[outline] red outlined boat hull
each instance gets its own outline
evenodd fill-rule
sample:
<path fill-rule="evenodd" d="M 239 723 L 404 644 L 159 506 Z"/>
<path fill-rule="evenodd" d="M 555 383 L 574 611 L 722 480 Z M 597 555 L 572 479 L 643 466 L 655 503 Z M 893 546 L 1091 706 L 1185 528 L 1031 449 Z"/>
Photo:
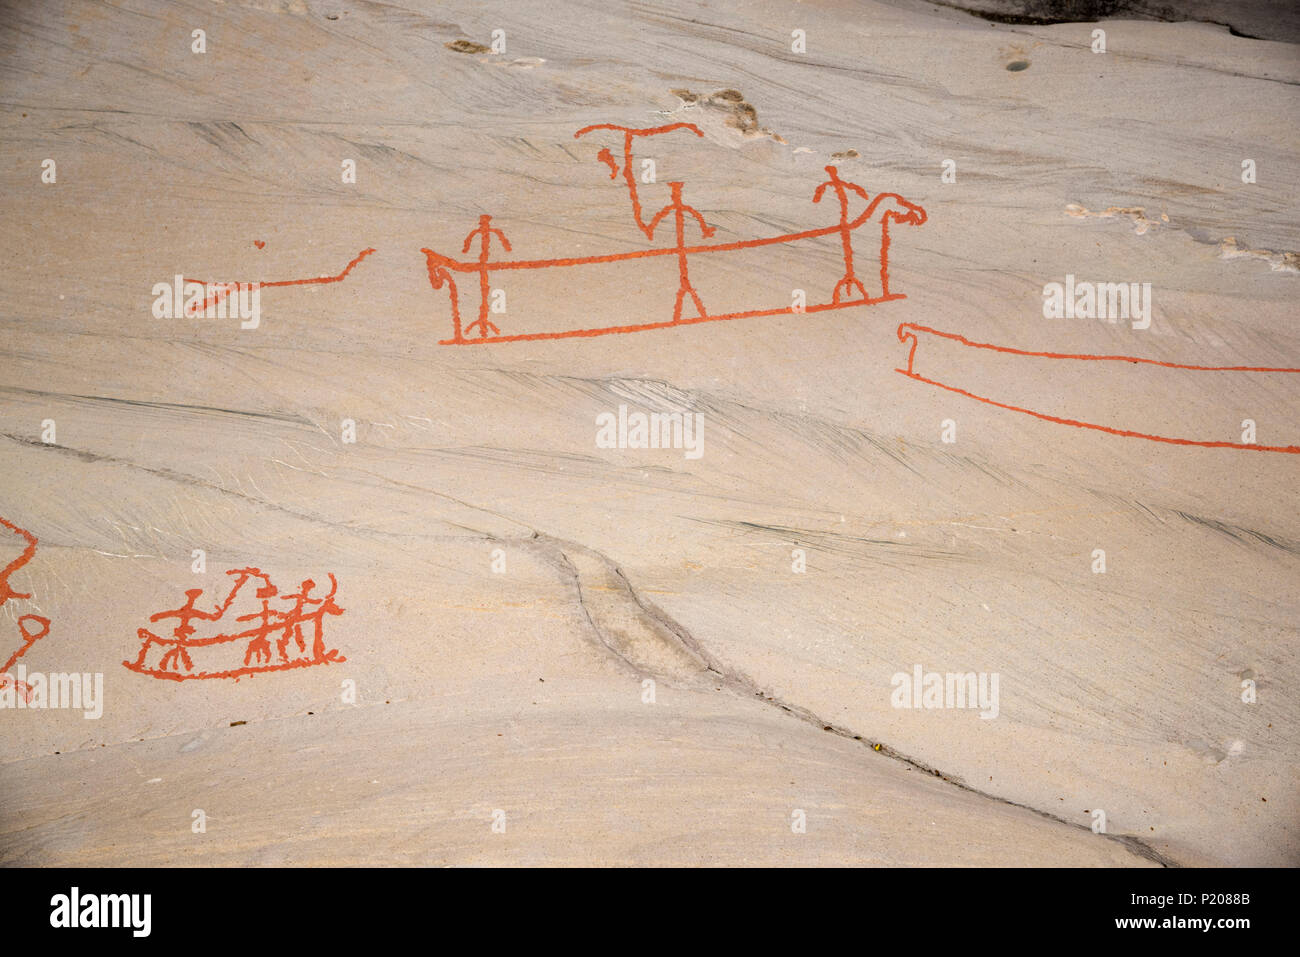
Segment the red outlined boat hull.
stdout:
<path fill-rule="evenodd" d="M 1292 454 L 1300 454 L 1300 446 L 1286 446 L 1206 440 L 1161 435 L 1117 428 L 1097 423 L 1059 416 L 999 401 L 956 386 L 923 376 L 913 370 L 920 334 L 927 334 L 958 343 L 964 347 L 1017 356 L 1067 361 L 1104 362 L 1121 362 L 1180 370 L 1215 372 L 1282 374 L 1300 373 L 1300 368 L 1249 366 L 1214 366 L 1177 363 L 1125 355 L 1073 354 L 1029 351 L 970 340 L 963 336 L 911 323 L 902 323 L 897 330 L 897 338 L 903 343 L 910 342 L 906 369 L 896 368 L 896 372 L 913 379 L 995 407 L 1028 415 L 1041 420 L 1072 427 L 1093 430 L 1113 435 L 1175 445 Z"/>
<path fill-rule="evenodd" d="M 591 337 L 659 330 L 714 321 L 814 313 L 905 298 L 890 292 L 888 270 L 891 224 L 922 225 L 928 220 L 924 209 L 894 193 L 878 193 L 872 198 L 862 187 L 840 178 L 834 165 L 824 167 L 830 178 L 817 186 L 811 198 L 815 204 L 832 195 L 838 202 L 838 223 L 774 236 L 719 243 L 687 243 L 688 226 L 707 240 L 716 232 L 699 211 L 683 202 L 683 182 L 669 182 L 671 201 L 648 219 L 644 213 L 633 168 L 632 145 L 635 137 L 648 137 L 680 130 L 703 136 L 693 124 L 679 123 L 643 129 L 604 124 L 585 127 L 574 134 L 578 138 L 598 130 L 623 133 L 622 171 L 636 227 L 647 239 L 654 240 L 657 227 L 675 225 L 675 244 L 620 253 L 531 260 L 491 259 L 494 240 L 510 253 L 512 244 L 487 214 L 479 217 L 479 225 L 463 240 L 462 255 L 478 244 L 478 259 L 465 262 L 423 247 L 428 277 L 433 290 L 447 289 L 453 332 L 440 345 L 495 344 Z M 490 276 L 524 270 L 546 270 L 650 260 L 662 257 L 676 258 L 678 284 L 671 320 L 521 333 L 504 332 L 492 323 L 489 311 Z M 824 237 L 838 237 L 843 259 L 843 272 L 829 289 L 829 301 L 805 305 L 712 312 L 706 308 L 690 275 L 691 264 L 717 254 L 813 240 Z M 879 263 L 880 296 L 870 296 L 855 271 L 853 232 L 873 220 L 880 228 Z M 478 289 L 477 318 L 466 325 L 462 322 L 460 276 Z M 610 169 L 610 179 L 618 179 L 619 164 L 608 147 L 596 157 Z M 864 209 L 850 218 L 850 203 L 861 199 Z M 695 315 L 683 312 L 688 303 Z"/>

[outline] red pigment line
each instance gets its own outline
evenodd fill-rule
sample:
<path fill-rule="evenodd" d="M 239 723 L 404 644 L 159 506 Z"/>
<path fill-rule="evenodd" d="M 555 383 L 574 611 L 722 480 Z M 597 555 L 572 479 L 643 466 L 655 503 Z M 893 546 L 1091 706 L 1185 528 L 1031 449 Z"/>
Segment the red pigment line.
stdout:
<path fill-rule="evenodd" d="M 440 340 L 439 345 L 467 345 L 574 338 L 587 338 L 610 334 L 619 334 L 671 328 L 708 322 L 778 315 L 794 315 L 876 304 L 881 302 L 906 299 L 904 294 L 893 294 L 889 296 L 835 303 L 816 304 L 799 310 L 790 307 L 694 317 L 650 323 L 587 329 L 466 339 Z"/>
<path fill-rule="evenodd" d="M 206 638 L 178 637 L 168 637 L 160 636 L 143 628 L 137 629 L 138 637 L 152 644 L 182 646 L 186 648 L 203 647 L 230 643 L 245 638 L 260 638 L 284 629 L 286 622 L 280 622 L 276 627 L 269 630 L 265 628 L 252 628 L 246 631 L 229 634 L 221 634 Z M 299 623 L 307 619 L 297 619 L 288 623 L 291 628 L 294 623 Z M 195 614 L 194 618 L 204 617 Z M 235 620 L 248 620 L 242 617 Z"/>
<path fill-rule="evenodd" d="M 19 527 L 0 516 L 0 524 L 26 540 L 27 544 L 20 556 L 8 564 L 0 573 L 0 606 L 11 598 L 25 599 L 32 597 L 28 594 L 14 592 L 9 583 L 9 579 L 12 574 L 28 563 L 35 554 L 38 542 L 37 538 L 28 531 Z"/>
<path fill-rule="evenodd" d="M 908 377 L 979 401 L 999 408 L 1022 413 L 1050 422 L 1099 431 L 1118 436 L 1139 438 L 1169 444 L 1213 448 L 1224 448 L 1293 454 L 1300 454 L 1300 446 L 1272 446 L 1255 444 L 1203 441 L 1149 434 L 1126 430 L 1116 429 L 1102 425 L 1054 416 L 1032 410 L 1003 403 L 919 375 L 902 369 L 894 370 Z"/>
<path fill-rule="evenodd" d="M 1233 371 L 1271 373 L 1300 373 L 1300 368 L 1239 366 L 1210 366 L 1176 363 L 1146 358 L 1123 355 L 1072 354 L 1031 351 L 973 341 L 960 335 L 910 323 L 900 324 L 897 334 L 900 342 L 905 340 L 904 329 L 929 333 L 939 337 L 956 341 L 966 346 L 1008 354 L 1056 359 L 1103 361 L 1122 361 L 1178 369 L 1202 371 Z"/>
<path fill-rule="evenodd" d="M 346 278 L 355 266 L 368 256 L 376 251 L 374 248 L 368 248 L 359 253 L 338 275 L 301 279 L 245 283 L 232 282 L 216 283 L 208 283 L 201 280 L 183 279 L 184 283 L 198 282 L 206 286 L 213 286 L 215 290 L 213 296 L 204 300 L 203 304 L 195 309 L 196 313 L 215 305 L 242 285 L 257 288 L 278 287 L 313 284 L 323 284 L 339 282 Z"/>
<path fill-rule="evenodd" d="M 574 133 L 574 138 L 578 138 L 587 133 L 599 129 L 607 129 L 621 131 L 631 135 L 655 135 L 683 128 L 695 132 L 698 137 L 704 134 L 692 123 L 680 122 L 652 128 L 633 128 L 612 124 L 594 124 L 583 128 Z"/>
<path fill-rule="evenodd" d="M 218 672 L 185 673 L 161 671 L 137 666 L 136 662 L 122 661 L 123 665 L 130 670 L 156 678 L 177 681 L 191 680 L 235 678 L 260 673 L 281 671 L 330 663 L 340 663 L 348 661 L 345 657 L 337 656 L 337 652 L 332 652 L 320 660 L 302 659 L 285 664 L 246 667 Z"/>
<path fill-rule="evenodd" d="M 858 228 L 868 220 L 875 210 L 875 203 L 846 226 L 836 225 L 776 236 L 718 244 L 703 244 L 681 248 L 665 247 L 614 254 L 539 260 L 518 260 L 463 263 L 427 249 L 420 250 L 435 258 L 441 265 L 459 272 L 477 272 L 486 268 L 490 272 L 520 269 L 531 269 L 616 262 L 660 256 L 728 251 L 752 248 L 822 237 Z M 879 194 L 877 201 L 894 194 Z M 890 211 L 887 216 L 896 219 Z"/>
<path fill-rule="evenodd" d="M 352 269 L 368 256 L 377 250 L 373 248 L 368 248 L 360 252 L 338 275 L 303 279 L 242 283 L 227 282 L 223 283 L 207 283 L 201 280 L 190 279 L 186 278 L 183 282 L 197 282 L 204 285 L 215 285 L 219 286 L 242 285 L 264 287 L 273 287 L 330 283 L 342 281 L 350 273 Z"/>
<path fill-rule="evenodd" d="M 515 260 L 480 263 L 464 263 L 433 252 L 440 264 L 459 272 L 478 272 L 486 266 L 489 272 L 520 269 L 531 269 L 625 261 L 644 258 L 736 250 L 824 236 L 840 232 L 842 227 L 836 225 L 797 233 L 722 244 L 704 244 L 685 247 L 680 250 L 675 247 L 664 247 L 613 254 L 540 260 Z"/>

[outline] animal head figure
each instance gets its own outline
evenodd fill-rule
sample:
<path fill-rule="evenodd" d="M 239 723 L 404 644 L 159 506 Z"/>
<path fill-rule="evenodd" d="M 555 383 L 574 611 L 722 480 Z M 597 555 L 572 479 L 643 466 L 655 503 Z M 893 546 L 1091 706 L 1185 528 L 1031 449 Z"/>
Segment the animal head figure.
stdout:
<path fill-rule="evenodd" d="M 880 213 L 882 222 L 892 222 L 910 225 L 923 225 L 927 219 L 926 211 L 920 206 L 904 199 L 899 195 L 890 193 L 878 194 L 871 205 L 872 211 Z"/>

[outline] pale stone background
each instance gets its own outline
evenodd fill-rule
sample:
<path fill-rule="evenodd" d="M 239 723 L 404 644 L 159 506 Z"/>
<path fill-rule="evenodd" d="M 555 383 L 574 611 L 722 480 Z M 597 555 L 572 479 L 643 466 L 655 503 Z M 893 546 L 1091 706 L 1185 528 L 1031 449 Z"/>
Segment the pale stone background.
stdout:
<path fill-rule="evenodd" d="M 902 377 L 897 324 L 910 321 L 1024 349 L 1137 355 L 1192 364 L 1300 365 L 1295 302 L 1298 61 L 1293 30 L 1253 5 L 1249 28 L 1198 22 L 1002 23 L 922 2 L 359 2 L 355 0 L 7 2 L 0 18 L 0 250 L 0 513 L 41 539 L 0 618 L 0 634 L 15 636 L 18 614 L 44 613 L 53 627 L 22 661 L 30 670 L 103 672 L 107 705 L 98 722 L 64 711 L 0 712 L 0 862 L 12 864 L 302 863 L 1297 864 L 1297 466 L 1291 455 L 1170 446 L 1067 428 L 974 402 Z M 420 246 L 452 252 L 485 212 L 528 259 L 645 246 L 595 150 L 618 141 L 571 137 L 591 122 L 646 126 L 695 121 L 707 139 L 660 137 L 646 208 L 659 209 L 674 178 L 726 241 L 826 225 L 834 212 L 809 201 L 836 151 L 844 178 L 924 205 L 930 221 L 893 232 L 891 284 L 909 299 L 877 306 L 595 338 L 452 349 L 445 296 L 430 291 Z M 1300 444 L 1295 377 L 1085 368 L 981 354 L 923 342 L 927 373 L 1022 406 L 1143 431 L 1235 442 L 1251 417 L 1264 444 Z M 162 682 L 123 669 L 150 615 L 252 563 L 286 586 L 334 572 L 345 611 L 326 631 L 347 662 L 234 681 Z M 521 279 L 499 324 L 509 333 L 584 314 L 595 324 L 664 320 L 672 309 L 672 276 L 591 271 Z M 341 284 L 263 290 L 261 324 L 152 318 L 150 287 L 179 273 L 213 279 L 288 279 L 335 272 L 366 246 L 378 249 Z M 1042 318 L 1041 287 L 1065 277 L 1153 283 L 1153 326 Z M 705 455 L 596 448 L 595 417 L 620 405 L 702 412 Z M 890 676 L 913 668 L 1000 674 L 1000 715 L 891 708 Z M 777 256 L 718 267 L 708 300 L 748 295 L 788 304 L 792 260 Z M 742 136 L 722 111 L 672 94 L 738 89 L 771 135 Z M 455 53 L 449 41 L 486 43 L 504 28 L 505 54 Z M 800 254 L 835 271 L 832 242 Z M 357 160 L 357 184 L 340 183 L 341 159 Z M 340 443 L 341 419 L 357 422 L 357 444 Z M 191 549 L 207 550 L 207 573 L 191 573 Z M 43 159 L 57 160 L 57 184 L 40 183 Z M 790 52 L 791 30 L 806 30 L 808 53 Z M 1257 681 L 1258 702 L 1241 703 L 1242 678 Z M 341 703 L 342 680 L 357 682 L 359 703 Z M 1091 833 L 1093 809 L 1106 811 L 1108 835 Z M 1259 255 L 1225 258 L 1226 237 Z M 1107 574 L 1091 573 L 1093 549 L 1106 549 Z M 1256 160 L 1258 183 L 1240 182 L 1244 158 Z M 807 550 L 807 572 L 791 572 L 792 549 Z M 942 420 L 957 422 L 957 443 L 940 442 Z"/>

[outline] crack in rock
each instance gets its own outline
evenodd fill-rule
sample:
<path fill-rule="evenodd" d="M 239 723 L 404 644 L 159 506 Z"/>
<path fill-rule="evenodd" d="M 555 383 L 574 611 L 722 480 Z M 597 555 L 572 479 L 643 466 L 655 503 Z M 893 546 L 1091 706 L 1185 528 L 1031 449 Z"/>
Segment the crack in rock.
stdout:
<path fill-rule="evenodd" d="M 1027 811 L 1067 827 L 1090 831 L 1089 827 L 1032 806 L 1004 798 L 967 784 L 959 778 L 911 757 L 882 742 L 870 742 L 848 728 L 829 723 L 808 708 L 765 693 L 748 675 L 726 666 L 706 650 L 686 628 L 639 593 L 618 565 L 594 549 L 537 532 L 528 542 L 541 546 L 573 585 L 579 605 L 600 646 L 638 676 L 668 677 L 682 683 L 703 685 L 706 676 L 714 688 L 719 683 L 743 698 L 754 698 L 828 732 L 859 743 L 871 750 L 980 797 Z M 1119 843 L 1132 853 L 1168 868 L 1179 864 L 1134 836 L 1102 834 L 1104 838 Z"/>

